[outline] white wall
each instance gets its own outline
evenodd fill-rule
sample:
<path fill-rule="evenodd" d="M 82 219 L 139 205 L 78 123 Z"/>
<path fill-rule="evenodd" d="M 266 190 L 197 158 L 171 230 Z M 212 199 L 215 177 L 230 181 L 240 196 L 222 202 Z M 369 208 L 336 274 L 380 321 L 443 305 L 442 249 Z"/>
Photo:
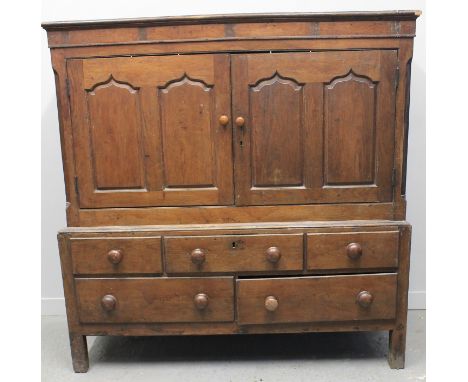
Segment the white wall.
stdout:
<path fill-rule="evenodd" d="M 425 1 L 395 1 L 391 0 L 341 1 L 314 2 L 303 0 L 273 0 L 265 1 L 239 0 L 230 2 L 214 1 L 190 1 L 172 0 L 168 1 L 106 0 L 43 0 L 42 21 L 112 18 L 147 17 L 174 15 L 261 12 L 290 12 L 361 11 L 403 9 L 421 9 L 424 15 L 418 19 L 412 70 L 407 195 L 408 204 L 407 219 L 413 226 L 412 251 L 409 308 L 425 308 L 425 291 L 426 287 L 425 236 L 425 91 Z M 54 81 L 47 44 L 45 31 L 42 31 L 42 222 L 42 314 L 64 314 L 63 293 L 58 251 L 55 232 L 66 225 L 65 214 L 65 194 L 61 161 L 59 132 Z"/>

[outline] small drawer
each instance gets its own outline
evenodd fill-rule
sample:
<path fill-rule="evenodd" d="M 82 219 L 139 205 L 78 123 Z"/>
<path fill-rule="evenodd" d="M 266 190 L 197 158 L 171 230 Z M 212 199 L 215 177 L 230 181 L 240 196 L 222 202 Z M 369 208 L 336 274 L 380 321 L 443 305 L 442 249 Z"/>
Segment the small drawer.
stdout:
<path fill-rule="evenodd" d="M 325 270 L 342 269 L 359 271 L 363 269 L 380 268 L 396 268 L 398 264 L 398 257 L 399 235 L 399 231 L 390 231 L 386 232 L 370 232 L 348 233 L 313 233 L 307 235 L 307 270 Z"/>
<path fill-rule="evenodd" d="M 77 239 L 71 239 L 70 242 L 73 271 L 74 274 L 145 274 L 157 274 L 162 273 L 161 248 L 161 237 L 112 238 L 107 238 Z"/>
<path fill-rule="evenodd" d="M 233 277 L 219 277 L 217 278 L 132 278 L 110 279 L 75 279 L 80 321 L 84 323 L 146 323 L 169 322 L 214 322 L 233 321 Z"/>
<path fill-rule="evenodd" d="M 377 275 L 316 276 L 311 277 L 264 279 L 242 279 L 237 281 L 237 296 L 238 318 L 239 324 L 252 324 L 341 321 L 391 319 L 395 317 L 396 306 L 397 274 L 381 274 Z"/>
<path fill-rule="evenodd" d="M 291 234 L 287 235 L 243 235 L 174 237 L 164 238 L 165 244 L 166 268 L 168 273 L 224 272 L 277 271 L 301 271 L 303 267 L 303 234 Z"/>

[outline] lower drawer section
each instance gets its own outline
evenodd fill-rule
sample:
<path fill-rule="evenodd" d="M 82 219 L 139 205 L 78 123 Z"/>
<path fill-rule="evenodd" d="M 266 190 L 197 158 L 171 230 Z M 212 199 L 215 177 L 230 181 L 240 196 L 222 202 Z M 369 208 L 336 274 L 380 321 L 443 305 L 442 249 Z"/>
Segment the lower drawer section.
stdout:
<path fill-rule="evenodd" d="M 239 325 L 248 324 L 287 323 L 297 322 L 342 321 L 388 319 L 395 318 L 396 306 L 397 274 L 328 276 L 266 279 L 242 279 L 237 281 L 237 295 L 238 321 Z"/>
<path fill-rule="evenodd" d="M 220 322 L 233 321 L 233 277 L 208 277 L 206 278 L 152 278 L 98 279 L 75 279 L 80 321 L 84 323 L 109 323 L 202 322 Z"/>

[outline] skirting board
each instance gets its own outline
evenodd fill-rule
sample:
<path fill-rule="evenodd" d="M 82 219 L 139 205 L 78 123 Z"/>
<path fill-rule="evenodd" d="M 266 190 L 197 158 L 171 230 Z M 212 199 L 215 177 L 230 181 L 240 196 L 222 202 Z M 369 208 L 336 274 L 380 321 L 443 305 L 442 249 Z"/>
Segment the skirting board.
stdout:
<path fill-rule="evenodd" d="M 426 291 L 409 291 L 408 296 L 408 308 L 411 309 L 426 309 Z"/>
<path fill-rule="evenodd" d="M 65 305 L 63 297 L 59 298 L 51 298 L 43 297 L 41 304 L 41 314 L 44 316 L 61 315 L 65 315 Z M 409 309 L 426 309 L 426 291 L 410 291 L 408 305 Z"/>

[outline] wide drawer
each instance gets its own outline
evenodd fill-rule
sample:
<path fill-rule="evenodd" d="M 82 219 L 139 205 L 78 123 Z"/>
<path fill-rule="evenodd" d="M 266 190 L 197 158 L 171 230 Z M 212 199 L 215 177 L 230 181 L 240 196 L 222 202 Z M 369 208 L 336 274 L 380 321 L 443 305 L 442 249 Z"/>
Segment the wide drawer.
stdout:
<path fill-rule="evenodd" d="M 307 235 L 307 270 L 323 270 L 342 269 L 359 271 L 363 269 L 378 268 L 395 268 L 398 264 L 398 255 L 399 235 L 399 231 L 389 231 L 385 232 L 319 233 L 311 233 Z"/>
<path fill-rule="evenodd" d="M 75 279 L 80 321 L 84 323 L 120 323 L 183 322 L 220 322 L 233 320 L 233 277 L 220 277 L 218 278 L 144 278 L 100 279 Z"/>
<path fill-rule="evenodd" d="M 395 318 L 397 283 L 397 274 L 366 275 L 324 276 L 289 278 L 263 279 L 242 279 L 237 281 L 237 292 L 238 324 L 245 324 L 287 323 L 300 322 L 371 320 L 384 319 L 391 319 Z"/>
<path fill-rule="evenodd" d="M 161 246 L 161 237 L 111 238 L 107 237 L 103 238 L 70 239 L 70 243 L 73 271 L 74 274 L 145 274 L 149 273 L 154 274 L 162 273 Z"/>
<path fill-rule="evenodd" d="M 236 235 L 214 236 L 169 237 L 164 239 L 165 243 L 166 269 L 167 273 L 225 272 L 277 271 L 301 271 L 303 267 L 303 234 L 298 234 L 276 235 Z"/>

